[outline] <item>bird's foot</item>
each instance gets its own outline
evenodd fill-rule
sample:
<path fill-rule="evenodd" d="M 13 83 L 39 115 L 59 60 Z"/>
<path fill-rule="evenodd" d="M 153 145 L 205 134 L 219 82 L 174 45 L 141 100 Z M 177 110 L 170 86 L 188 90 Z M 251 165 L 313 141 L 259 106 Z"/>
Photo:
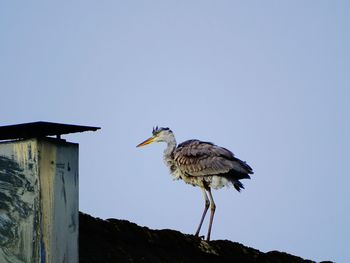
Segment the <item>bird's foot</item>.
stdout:
<path fill-rule="evenodd" d="M 205 238 L 205 236 L 203 235 L 199 236 L 199 234 L 197 233 L 193 236 L 200 238 L 202 240 L 206 239 Z"/>

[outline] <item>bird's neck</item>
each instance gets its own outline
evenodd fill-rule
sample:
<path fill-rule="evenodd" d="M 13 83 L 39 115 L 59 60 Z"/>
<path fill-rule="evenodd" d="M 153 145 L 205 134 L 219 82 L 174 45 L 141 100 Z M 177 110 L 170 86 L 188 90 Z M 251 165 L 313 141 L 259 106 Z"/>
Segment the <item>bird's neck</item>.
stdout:
<path fill-rule="evenodd" d="M 164 152 L 164 155 L 169 156 L 170 156 L 175 149 L 177 144 L 175 138 L 173 138 L 173 139 L 167 142 L 167 147 Z"/>

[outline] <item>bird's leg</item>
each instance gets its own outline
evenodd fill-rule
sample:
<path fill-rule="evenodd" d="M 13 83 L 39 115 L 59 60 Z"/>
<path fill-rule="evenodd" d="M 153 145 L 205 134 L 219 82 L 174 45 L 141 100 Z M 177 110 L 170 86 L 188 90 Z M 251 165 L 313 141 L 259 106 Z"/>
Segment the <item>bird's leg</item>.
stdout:
<path fill-rule="evenodd" d="M 195 236 L 198 236 L 203 222 L 206 214 L 208 210 L 210 203 L 208 197 L 204 188 L 201 188 L 203 195 L 203 196 L 205 200 L 205 205 L 203 213 L 201 218 L 200 223 L 195 234 Z"/>
<path fill-rule="evenodd" d="M 212 225 L 214 217 L 216 206 L 213 199 L 211 192 L 211 191 L 210 187 L 207 191 L 209 195 L 210 200 L 210 204 L 211 212 L 210 218 L 208 231 L 207 238 L 207 239 L 205 240 L 210 241 L 210 237 Z"/>

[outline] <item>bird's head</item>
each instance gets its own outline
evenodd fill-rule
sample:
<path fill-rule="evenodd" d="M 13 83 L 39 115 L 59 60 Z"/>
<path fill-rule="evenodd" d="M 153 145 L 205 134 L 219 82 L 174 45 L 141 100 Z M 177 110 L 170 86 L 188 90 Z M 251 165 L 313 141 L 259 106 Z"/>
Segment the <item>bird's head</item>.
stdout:
<path fill-rule="evenodd" d="M 155 127 L 154 127 L 152 132 L 153 136 L 144 141 L 136 146 L 137 147 L 145 146 L 146 145 L 155 142 L 169 142 L 174 140 L 174 136 L 172 131 L 168 128 L 159 127 L 161 128 Z"/>

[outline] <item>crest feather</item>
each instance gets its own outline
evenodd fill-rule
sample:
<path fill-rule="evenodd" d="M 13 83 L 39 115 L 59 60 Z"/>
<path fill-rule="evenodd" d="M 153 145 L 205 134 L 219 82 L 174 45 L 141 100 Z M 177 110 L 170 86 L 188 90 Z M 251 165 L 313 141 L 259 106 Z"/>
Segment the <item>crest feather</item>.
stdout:
<path fill-rule="evenodd" d="M 155 126 L 154 128 L 153 126 L 152 134 L 155 135 L 162 131 L 171 131 L 170 128 L 166 127 L 167 128 L 161 127 Z"/>

